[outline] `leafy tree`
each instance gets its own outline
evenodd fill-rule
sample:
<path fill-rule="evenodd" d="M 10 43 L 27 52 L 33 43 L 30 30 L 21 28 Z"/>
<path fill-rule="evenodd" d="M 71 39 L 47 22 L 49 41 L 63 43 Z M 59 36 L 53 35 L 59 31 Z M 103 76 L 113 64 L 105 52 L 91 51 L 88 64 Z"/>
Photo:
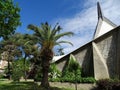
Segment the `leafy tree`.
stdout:
<path fill-rule="evenodd" d="M 13 33 L 14 33 L 14 32 L 18 25 L 19 26 L 21 24 L 20 21 L 20 14 L 19 16 L 20 9 L 17 4 L 15 4 L 14 5 L 13 0 L 1 0 L 0 3 L 0 37 L 7 38 L 7 36 Z"/>
<path fill-rule="evenodd" d="M 28 29 L 33 30 L 35 32 L 34 35 L 37 41 L 41 46 L 40 53 L 40 57 L 42 61 L 42 72 L 43 76 L 42 74 L 43 78 L 42 76 L 41 86 L 44 87 L 48 88 L 49 86 L 48 77 L 48 73 L 50 65 L 50 61 L 52 60 L 54 54 L 53 51 L 54 46 L 59 45 L 62 43 L 67 43 L 71 44 L 70 42 L 66 41 L 58 41 L 61 37 L 66 36 L 70 36 L 74 34 L 72 32 L 68 32 L 60 33 L 60 32 L 62 29 L 57 23 L 54 28 L 50 27 L 52 26 L 50 25 L 46 22 L 47 23 L 42 23 L 40 27 L 33 25 L 32 24 L 28 25 Z"/>
<path fill-rule="evenodd" d="M 31 61 L 33 65 L 32 64 L 32 68 L 34 68 L 35 65 L 34 64 L 36 63 L 37 57 L 38 53 L 37 55 L 38 49 L 38 47 L 36 45 L 36 39 L 35 41 L 33 35 L 25 34 L 21 34 L 19 37 L 19 42 L 21 42 L 21 46 L 20 44 L 22 50 L 24 54 L 24 61 L 23 59 L 24 67 L 24 75 L 25 81 L 27 79 L 26 68 L 26 58 L 31 57 L 29 56 L 33 56 L 34 57 L 31 59 L 29 59 L 33 61 Z M 30 69 L 33 70 L 34 70 L 34 69 Z M 32 72 L 32 71 L 31 70 L 31 72 Z"/>
<path fill-rule="evenodd" d="M 20 43 L 18 39 L 19 39 L 18 34 L 19 36 L 19 33 L 15 33 L 17 34 L 14 34 L 10 36 L 8 36 L 8 39 L 2 40 L 0 43 L 1 47 L 2 45 L 1 52 L 7 51 L 9 54 L 11 54 L 9 55 L 13 57 L 13 60 L 16 59 L 17 59 L 22 56 L 22 53 L 20 49 Z M 9 52 L 10 52 L 11 53 L 9 53 Z"/>
<path fill-rule="evenodd" d="M 9 80 L 11 77 L 11 64 L 10 64 L 13 60 L 17 59 L 22 56 L 22 53 L 19 47 L 18 39 L 17 38 L 17 34 L 15 34 L 10 36 L 8 37 L 10 38 L 3 40 L 2 40 L 0 44 L 2 45 L 2 52 L 7 54 L 6 59 L 8 62 L 8 74 L 7 72 L 8 76 Z"/>

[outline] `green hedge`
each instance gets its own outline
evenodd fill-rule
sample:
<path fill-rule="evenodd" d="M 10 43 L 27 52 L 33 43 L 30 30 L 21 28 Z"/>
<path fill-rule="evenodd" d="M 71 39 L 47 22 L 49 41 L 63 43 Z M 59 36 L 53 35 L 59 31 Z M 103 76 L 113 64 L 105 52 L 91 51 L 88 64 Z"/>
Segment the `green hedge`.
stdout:
<path fill-rule="evenodd" d="M 84 78 L 80 77 L 82 78 L 77 78 L 75 81 L 75 78 L 69 78 L 63 77 L 61 78 L 49 79 L 49 81 L 54 82 L 64 82 L 77 83 L 75 82 L 80 83 L 95 83 L 97 81 L 92 77 L 88 77 Z"/>

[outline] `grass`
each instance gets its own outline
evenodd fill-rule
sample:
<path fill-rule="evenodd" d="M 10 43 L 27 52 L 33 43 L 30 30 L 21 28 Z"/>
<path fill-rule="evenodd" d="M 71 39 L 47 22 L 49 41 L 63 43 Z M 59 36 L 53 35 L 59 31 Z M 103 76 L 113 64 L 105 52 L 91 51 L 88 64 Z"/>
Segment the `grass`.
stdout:
<path fill-rule="evenodd" d="M 14 82 L 6 80 L 0 80 L 0 90 L 47 90 L 39 86 L 33 82 L 31 81 L 26 81 Z M 74 89 L 64 88 L 54 87 L 50 87 L 50 89 L 48 90 L 72 90 Z"/>

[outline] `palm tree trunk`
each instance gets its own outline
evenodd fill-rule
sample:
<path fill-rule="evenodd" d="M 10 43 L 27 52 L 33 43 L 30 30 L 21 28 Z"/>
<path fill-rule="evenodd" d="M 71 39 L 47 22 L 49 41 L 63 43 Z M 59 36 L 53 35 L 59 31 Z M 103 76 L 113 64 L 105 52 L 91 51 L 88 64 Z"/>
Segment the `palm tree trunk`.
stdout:
<path fill-rule="evenodd" d="M 50 61 L 52 60 L 53 56 L 53 51 L 49 49 L 45 49 L 42 54 L 42 58 L 41 56 L 42 62 L 42 72 L 43 76 L 42 77 L 41 86 L 48 89 L 49 87 L 48 74 L 49 73 Z"/>
<path fill-rule="evenodd" d="M 43 73 L 42 78 L 41 85 L 42 87 L 49 88 L 49 87 L 48 74 L 50 65 L 49 60 L 42 60 L 42 75 Z"/>

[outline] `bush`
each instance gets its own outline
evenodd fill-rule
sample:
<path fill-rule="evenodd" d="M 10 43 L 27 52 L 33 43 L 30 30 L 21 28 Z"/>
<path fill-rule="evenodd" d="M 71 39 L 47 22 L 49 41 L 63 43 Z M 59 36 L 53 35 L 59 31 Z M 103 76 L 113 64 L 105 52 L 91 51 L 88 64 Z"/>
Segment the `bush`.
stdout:
<path fill-rule="evenodd" d="M 21 76 L 22 78 L 21 72 L 22 71 L 20 71 L 16 69 L 16 70 L 13 71 L 12 77 L 13 81 L 20 81 Z"/>
<path fill-rule="evenodd" d="M 11 69 L 12 70 L 12 78 L 14 81 L 19 81 L 21 77 L 24 77 L 25 78 L 26 76 L 25 76 L 25 70 L 27 72 L 29 71 L 29 66 L 30 66 L 30 64 L 28 60 L 26 60 L 26 63 L 24 67 L 24 59 L 16 60 L 14 62 L 13 61 L 11 66 L 12 68 Z M 25 68 L 24 68 L 25 67 Z"/>
<path fill-rule="evenodd" d="M 53 62 L 50 66 L 49 73 L 49 81 L 54 82 L 59 82 L 60 81 L 61 73 L 57 68 L 55 64 Z M 42 70 L 40 66 L 38 69 L 38 71 L 34 79 L 36 81 L 41 81 L 42 77 L 42 73 L 41 75 L 42 71 L 41 73 Z"/>
<path fill-rule="evenodd" d="M 59 71 L 54 63 L 53 62 L 50 66 L 49 73 L 49 78 L 54 79 L 62 77 L 61 76 L 61 72 Z"/>
<path fill-rule="evenodd" d="M 5 73 L 5 78 L 9 78 L 9 74 L 11 78 L 12 72 L 12 64 L 10 62 L 10 66 L 8 70 L 8 66 L 5 66 L 4 75 Z"/>
<path fill-rule="evenodd" d="M 70 58 L 68 64 L 62 74 L 61 81 L 64 82 L 70 82 L 74 83 L 78 81 L 81 81 L 81 69 L 79 63 L 78 63 L 73 55 L 70 55 Z"/>
<path fill-rule="evenodd" d="M 67 82 L 76 83 L 74 82 L 81 83 L 95 83 L 97 81 L 92 77 L 88 77 L 84 78 L 80 77 L 75 80 L 75 78 L 71 77 L 63 77 L 59 80 L 62 82 Z"/>
<path fill-rule="evenodd" d="M 82 78 L 81 82 L 84 83 L 95 83 L 97 81 L 92 77 L 85 77 L 87 78 Z"/>
<path fill-rule="evenodd" d="M 18 61 L 14 61 L 12 65 L 13 66 L 12 73 L 12 77 L 13 81 L 19 81 L 22 76 L 24 75 L 23 66 L 21 65 L 21 61 L 17 60 Z"/>
<path fill-rule="evenodd" d="M 96 86 L 95 90 L 120 90 L 120 80 L 115 80 L 107 79 L 104 79 L 97 81 L 96 85 L 97 83 L 97 88 Z"/>
<path fill-rule="evenodd" d="M 4 78 L 5 75 L 2 73 L 0 73 L 0 79 Z"/>
<path fill-rule="evenodd" d="M 38 66 L 37 68 L 37 72 L 34 78 L 34 81 L 41 81 L 42 79 L 42 71 L 41 66 Z"/>
<path fill-rule="evenodd" d="M 79 64 L 73 55 L 72 56 L 71 54 L 70 59 L 68 63 L 68 64 L 63 72 L 61 79 L 61 82 L 66 82 L 77 83 L 75 82 L 80 83 L 95 83 L 95 79 L 93 77 L 89 77 L 85 78 L 81 77 L 81 69 Z"/>

